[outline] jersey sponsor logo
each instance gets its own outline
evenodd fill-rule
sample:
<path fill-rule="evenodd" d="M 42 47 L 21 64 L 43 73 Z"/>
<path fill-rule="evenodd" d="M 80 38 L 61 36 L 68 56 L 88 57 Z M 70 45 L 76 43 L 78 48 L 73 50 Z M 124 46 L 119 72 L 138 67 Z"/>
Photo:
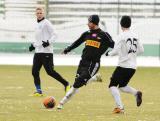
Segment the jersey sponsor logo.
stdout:
<path fill-rule="evenodd" d="M 100 42 L 99 42 L 92 40 L 87 40 L 86 42 L 86 46 L 91 46 L 97 48 L 101 47 L 100 46 Z"/>

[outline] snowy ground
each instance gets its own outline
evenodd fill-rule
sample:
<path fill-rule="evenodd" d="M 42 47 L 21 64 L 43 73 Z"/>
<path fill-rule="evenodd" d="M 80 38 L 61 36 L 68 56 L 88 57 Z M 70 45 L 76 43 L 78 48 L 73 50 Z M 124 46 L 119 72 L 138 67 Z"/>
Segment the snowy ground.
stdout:
<path fill-rule="evenodd" d="M 33 54 L 11 54 L 1 53 L 0 56 L 0 64 L 11 65 L 32 65 Z M 62 65 L 60 66 L 67 65 L 71 65 L 75 66 L 78 65 L 80 58 L 80 56 L 74 55 L 54 55 L 54 64 L 57 65 Z M 145 57 L 139 56 L 137 60 L 138 66 L 151 67 L 160 67 L 160 58 L 156 57 Z M 101 60 L 101 65 L 104 66 L 116 66 L 118 61 L 118 58 L 116 57 L 105 57 L 103 56 Z"/>

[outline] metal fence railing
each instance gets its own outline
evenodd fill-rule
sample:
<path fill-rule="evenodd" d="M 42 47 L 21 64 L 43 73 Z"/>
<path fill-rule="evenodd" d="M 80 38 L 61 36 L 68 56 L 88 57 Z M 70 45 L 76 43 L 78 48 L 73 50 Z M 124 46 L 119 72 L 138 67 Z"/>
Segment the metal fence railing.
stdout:
<path fill-rule="evenodd" d="M 5 0 L 0 0 L 0 18 L 4 18 L 5 16 L 5 2 L 4 4 Z"/>
<path fill-rule="evenodd" d="M 20 18 L 29 17 L 33 17 L 34 15 L 35 7 L 40 6 L 41 6 L 45 7 L 46 13 L 46 17 L 47 17 L 52 21 L 55 23 L 62 23 L 68 21 L 74 21 L 81 20 L 85 19 L 89 15 L 95 13 L 93 14 L 98 14 L 103 18 L 115 18 L 118 16 L 125 15 L 123 14 L 130 15 L 136 18 L 147 18 L 145 17 L 159 18 L 160 16 L 160 1 L 156 0 L 140 0 L 142 1 L 136 0 L 93 0 L 86 0 L 88 1 L 83 0 L 79 1 L 73 0 L 0 0 L 0 17 L 6 18 L 11 17 L 22 17 Z"/>
<path fill-rule="evenodd" d="M 118 16 L 125 15 L 129 15 L 133 17 L 134 18 L 147 18 L 145 17 L 151 18 L 149 17 L 155 18 L 159 18 L 160 16 L 160 1 L 154 0 L 146 0 L 148 1 L 143 0 L 139 1 L 139 0 L 97 0 L 92 1 L 90 0 L 85 1 L 81 0 L 81 2 L 72 0 L 51 0 L 47 0 L 49 5 L 47 6 L 50 8 L 46 8 L 49 10 L 48 15 L 49 19 L 56 23 L 62 23 L 66 21 L 75 21 L 85 19 L 89 15 L 95 13 L 95 14 L 99 14 L 101 17 L 102 18 L 115 18 Z"/>
<path fill-rule="evenodd" d="M 38 6 L 44 6 L 44 0 L 0 0 L 0 17 L 7 18 L 5 19 L 10 18 L 14 16 L 14 18 L 27 18 L 32 17 L 36 14 L 34 14 L 35 12 L 35 8 Z"/>

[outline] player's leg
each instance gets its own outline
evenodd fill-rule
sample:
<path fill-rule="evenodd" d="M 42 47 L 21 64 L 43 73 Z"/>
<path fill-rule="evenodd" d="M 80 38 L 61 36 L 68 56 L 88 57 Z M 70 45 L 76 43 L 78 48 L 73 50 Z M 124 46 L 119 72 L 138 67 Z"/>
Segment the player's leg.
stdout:
<path fill-rule="evenodd" d="M 88 82 L 90 83 L 91 82 L 102 82 L 102 77 L 100 73 L 96 73 L 93 77 L 90 78 Z"/>
<path fill-rule="evenodd" d="M 94 63 L 92 63 L 89 68 L 90 73 L 91 77 L 88 81 L 88 83 L 95 82 L 102 82 L 102 79 L 100 73 L 97 73 L 100 67 L 100 63 L 98 62 Z"/>
<path fill-rule="evenodd" d="M 121 81 L 119 85 L 119 89 L 123 92 L 131 94 L 135 96 L 136 98 L 137 106 L 140 106 L 142 102 L 142 92 L 137 90 L 137 89 L 134 88 L 130 86 L 128 86 L 128 84 L 130 80 L 133 76 L 134 75 L 136 70 L 134 69 L 127 68 L 123 68 L 124 72 L 123 70 L 123 77 L 124 75 L 123 81 Z"/>
<path fill-rule="evenodd" d="M 128 86 L 120 87 L 119 86 L 120 91 L 127 93 L 129 93 L 135 95 L 137 94 L 138 90 L 136 90 L 136 89 L 132 87 L 127 85 Z"/>
<path fill-rule="evenodd" d="M 122 92 L 129 93 L 135 96 L 136 100 L 136 103 L 138 107 L 141 105 L 142 101 L 142 92 L 132 87 L 127 85 L 127 86 L 119 88 Z"/>
<path fill-rule="evenodd" d="M 42 96 L 41 83 L 39 73 L 42 66 L 42 64 L 41 59 L 42 59 L 40 54 L 37 54 L 37 52 L 34 56 L 33 60 L 32 73 L 34 79 L 34 83 L 36 88 L 36 93 L 35 91 L 34 96 Z"/>
<path fill-rule="evenodd" d="M 72 97 L 77 93 L 78 89 L 79 88 L 74 88 L 74 87 L 73 85 L 70 89 L 62 99 L 59 103 L 57 107 L 57 109 L 62 109 L 64 104 L 68 102 L 71 98 Z"/>
<path fill-rule="evenodd" d="M 111 78 L 110 84 L 109 85 L 109 89 L 114 99 L 116 106 L 116 107 L 113 111 L 113 113 L 123 113 L 124 111 L 124 107 L 122 102 L 121 99 L 120 93 L 118 88 L 117 87 L 119 83 L 119 80 L 121 80 L 121 68 L 119 67 L 117 67 L 114 72 Z"/>
<path fill-rule="evenodd" d="M 49 75 L 58 81 L 62 84 L 64 85 L 65 89 L 65 91 L 68 91 L 70 87 L 69 82 L 68 82 L 58 73 L 52 68 L 54 68 L 53 61 L 53 54 L 49 53 L 50 54 L 45 54 L 43 60 L 43 65 L 48 75 Z"/>
<path fill-rule="evenodd" d="M 83 85 L 79 79 L 79 75 L 78 73 L 75 79 L 75 81 L 72 87 L 71 88 L 62 99 L 59 104 L 58 103 L 57 109 L 62 109 L 64 104 L 68 102 L 71 98 L 72 97 L 74 96 L 80 87 L 84 85 L 84 83 Z"/>
<path fill-rule="evenodd" d="M 72 97 L 75 95 L 79 88 L 83 86 L 84 85 L 86 85 L 87 81 L 90 77 L 88 69 L 88 67 L 86 68 L 87 67 L 83 67 L 82 68 L 81 63 L 78 68 L 77 73 L 74 84 L 73 85 L 71 88 L 66 94 L 60 102 L 58 106 L 57 105 L 57 109 L 62 109 L 63 105 L 68 102 L 71 98 Z"/>

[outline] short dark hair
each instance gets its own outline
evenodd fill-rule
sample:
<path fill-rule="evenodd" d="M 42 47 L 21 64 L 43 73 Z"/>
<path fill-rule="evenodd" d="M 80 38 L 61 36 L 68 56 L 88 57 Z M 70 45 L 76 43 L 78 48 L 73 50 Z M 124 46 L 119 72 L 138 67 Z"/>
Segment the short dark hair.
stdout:
<path fill-rule="evenodd" d="M 131 25 L 131 17 L 129 16 L 122 16 L 120 23 L 121 26 L 125 28 L 129 28 Z"/>

